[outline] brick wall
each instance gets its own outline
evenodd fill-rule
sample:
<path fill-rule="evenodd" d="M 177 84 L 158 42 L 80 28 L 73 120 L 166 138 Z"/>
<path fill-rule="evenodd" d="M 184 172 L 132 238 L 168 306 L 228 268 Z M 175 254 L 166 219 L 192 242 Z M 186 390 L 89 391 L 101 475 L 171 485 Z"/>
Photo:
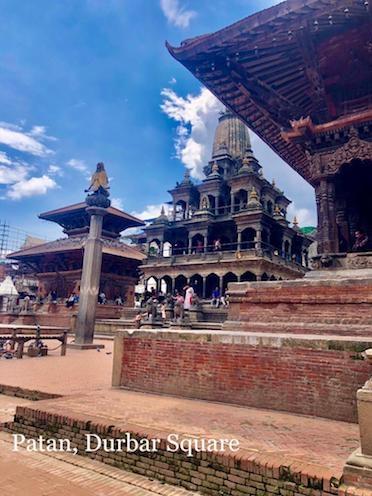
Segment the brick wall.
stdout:
<path fill-rule="evenodd" d="M 356 401 L 356 391 L 372 376 L 372 364 L 362 356 L 361 350 L 371 347 L 371 343 L 334 342 L 321 339 L 303 341 L 294 339 L 253 337 L 243 333 L 239 336 L 219 334 L 173 333 L 139 331 L 131 335 L 123 333 L 122 360 L 120 385 L 133 390 L 179 395 L 187 397 L 272 409 L 317 416 L 338 420 L 357 422 Z"/>
<path fill-rule="evenodd" d="M 92 453 L 85 453 L 89 457 L 116 467 L 162 481 L 213 496 L 262 496 L 266 495 L 293 496 L 329 496 L 334 495 L 345 496 L 345 489 L 340 484 L 340 474 L 324 469 L 317 465 L 300 465 L 272 454 L 248 452 L 241 450 L 236 454 L 222 453 L 194 452 L 190 458 L 180 451 L 173 453 L 166 449 L 166 438 L 160 436 L 161 442 L 159 448 L 155 453 L 118 451 L 109 453 L 102 450 Z M 102 438 L 115 439 L 123 438 L 127 431 L 118 429 L 111 425 L 97 424 L 26 407 L 17 407 L 15 420 L 5 426 L 5 430 L 21 433 L 30 438 L 35 438 L 42 434 L 44 438 L 69 439 L 74 447 L 78 448 L 80 454 L 84 454 L 85 447 L 85 434 L 96 433 Z M 158 438 L 160 433 L 154 432 L 139 433 L 131 431 L 131 437 L 138 439 L 145 438 Z"/>
<path fill-rule="evenodd" d="M 300 280 L 263 283 L 245 283 L 233 284 L 229 287 L 230 301 L 228 320 L 241 322 L 258 321 L 270 322 L 275 321 L 287 322 L 286 321 L 312 322 L 328 324 L 338 323 L 355 324 L 364 324 L 372 327 L 372 281 L 368 280 L 364 282 L 339 280 L 315 280 L 304 279 Z"/>

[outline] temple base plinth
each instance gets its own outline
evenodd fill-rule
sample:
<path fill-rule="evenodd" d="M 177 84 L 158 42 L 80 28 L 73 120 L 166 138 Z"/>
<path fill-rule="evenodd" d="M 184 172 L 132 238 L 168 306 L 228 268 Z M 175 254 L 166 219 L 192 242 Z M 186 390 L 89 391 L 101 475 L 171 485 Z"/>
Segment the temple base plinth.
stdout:
<path fill-rule="evenodd" d="M 345 486 L 349 486 L 367 489 L 372 491 L 372 456 L 367 456 L 362 454 L 360 449 L 357 449 L 348 459 L 344 468 L 343 473 L 343 482 Z"/>

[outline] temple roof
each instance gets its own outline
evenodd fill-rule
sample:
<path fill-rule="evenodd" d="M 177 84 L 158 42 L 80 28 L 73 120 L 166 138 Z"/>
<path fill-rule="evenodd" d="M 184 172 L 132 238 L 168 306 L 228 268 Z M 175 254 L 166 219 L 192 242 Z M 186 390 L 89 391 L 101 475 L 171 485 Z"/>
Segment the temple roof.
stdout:
<path fill-rule="evenodd" d="M 81 202 L 54 210 L 42 213 L 38 218 L 55 222 L 63 227 L 67 233 L 75 229 L 88 227 L 90 220 L 89 215 L 86 211 L 87 205 L 85 202 Z M 145 225 L 143 221 L 125 212 L 113 207 L 109 207 L 106 214 L 103 219 L 103 230 L 117 234 L 131 227 L 137 227 Z"/>
<path fill-rule="evenodd" d="M 86 239 L 86 236 L 73 236 L 46 243 L 41 244 L 20 250 L 10 254 L 6 258 L 17 260 L 22 260 L 38 256 L 42 256 L 46 254 L 68 252 L 76 250 L 83 250 Z M 128 245 L 118 240 L 103 238 L 103 245 L 102 250 L 103 254 L 107 254 L 129 259 L 140 261 L 144 260 L 146 256 L 136 248 Z"/>
<path fill-rule="evenodd" d="M 296 144 L 286 140 L 282 133 L 291 129 L 303 117 L 309 116 L 315 126 L 337 121 L 346 115 L 354 114 L 358 116 L 361 112 L 372 108 L 372 62 L 372 28 L 371 3 L 358 0 L 289 0 L 248 17 L 215 33 L 187 40 L 177 48 L 167 45 L 170 53 L 188 69 L 230 109 L 234 112 L 295 170 L 310 181 L 308 158 L 304 150 Z M 369 113 L 363 118 L 371 120 Z"/>

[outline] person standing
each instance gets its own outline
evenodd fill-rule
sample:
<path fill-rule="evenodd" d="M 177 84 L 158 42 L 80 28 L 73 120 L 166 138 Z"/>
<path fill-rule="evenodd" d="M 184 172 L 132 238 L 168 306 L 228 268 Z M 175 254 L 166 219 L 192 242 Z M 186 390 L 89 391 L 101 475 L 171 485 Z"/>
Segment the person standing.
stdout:
<path fill-rule="evenodd" d="M 192 306 L 193 299 L 195 294 L 194 290 L 191 286 L 187 285 L 184 288 L 185 294 L 184 309 L 189 311 Z"/>
<path fill-rule="evenodd" d="M 212 298 L 211 305 L 216 307 L 217 309 L 220 305 L 220 301 L 221 295 L 219 287 L 216 287 L 212 294 Z"/>

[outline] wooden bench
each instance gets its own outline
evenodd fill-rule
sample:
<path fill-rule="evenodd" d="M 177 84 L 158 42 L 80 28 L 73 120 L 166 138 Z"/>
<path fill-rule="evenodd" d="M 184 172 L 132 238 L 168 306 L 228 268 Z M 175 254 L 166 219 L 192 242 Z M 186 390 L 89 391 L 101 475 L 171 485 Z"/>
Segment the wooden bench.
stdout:
<path fill-rule="evenodd" d="M 15 355 L 18 359 L 23 359 L 24 345 L 29 341 L 56 340 L 61 342 L 61 356 L 66 356 L 67 336 L 68 331 L 64 328 L 59 327 L 35 326 L 11 324 L 0 324 L 0 340 L 8 340 L 12 343 L 11 348 L 14 353 L 15 344 L 17 344 Z"/>

